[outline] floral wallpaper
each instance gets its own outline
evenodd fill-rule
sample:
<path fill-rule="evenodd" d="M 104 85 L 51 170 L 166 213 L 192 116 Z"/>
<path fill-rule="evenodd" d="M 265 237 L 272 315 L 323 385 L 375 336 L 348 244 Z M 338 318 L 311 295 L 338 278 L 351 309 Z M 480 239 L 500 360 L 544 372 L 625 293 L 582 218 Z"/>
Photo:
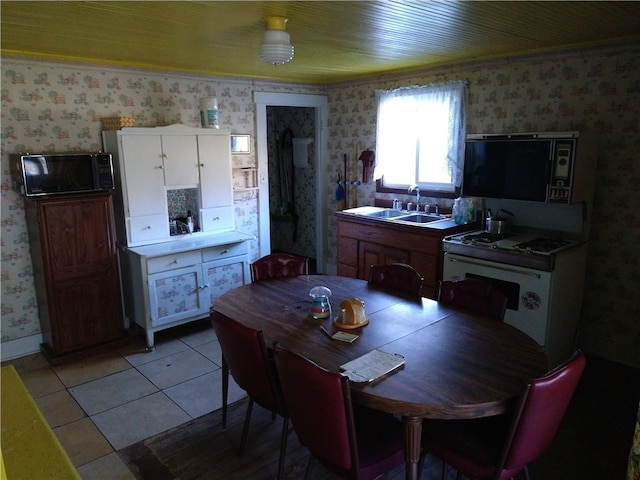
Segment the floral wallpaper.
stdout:
<path fill-rule="evenodd" d="M 221 108 L 221 127 L 252 135 L 252 154 L 233 156 L 235 186 L 247 186 L 242 167 L 255 167 L 255 111 L 252 98 L 254 92 L 327 94 L 329 105 L 327 159 L 329 167 L 318 175 L 328 175 L 325 209 L 328 215 L 326 265 L 336 264 L 335 188 L 338 174 L 343 172 L 345 154 L 349 161 L 349 176 L 361 180 L 361 164 L 352 161 L 367 147 L 375 151 L 376 109 L 375 90 L 458 79 L 469 81 L 467 132 L 576 131 L 597 137 L 598 165 L 583 314 L 577 343 L 585 350 L 608 359 L 640 367 L 640 195 L 637 187 L 640 183 L 640 45 L 466 65 L 325 86 L 301 86 L 91 67 L 3 58 L 1 71 L 2 211 L 1 233 L 2 275 L 1 326 L 3 358 L 7 347 L 40 331 L 22 197 L 11 190 L 7 154 L 19 151 L 100 150 L 101 117 L 134 116 L 139 127 L 179 123 L 198 127 L 198 98 L 215 95 Z M 258 236 L 256 192 L 241 191 L 234 196 L 237 229 Z M 353 205 L 373 204 L 378 196 L 372 183 L 350 188 Z M 258 257 L 257 242 L 252 243 L 251 258 Z"/>

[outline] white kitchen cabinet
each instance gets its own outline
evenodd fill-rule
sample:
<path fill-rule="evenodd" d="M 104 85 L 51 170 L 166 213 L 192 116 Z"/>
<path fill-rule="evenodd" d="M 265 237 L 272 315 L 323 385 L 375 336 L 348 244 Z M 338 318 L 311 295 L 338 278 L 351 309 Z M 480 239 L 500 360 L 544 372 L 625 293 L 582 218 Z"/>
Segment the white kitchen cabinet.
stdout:
<path fill-rule="evenodd" d="M 166 214 L 166 198 L 160 136 L 156 135 L 123 135 L 121 141 L 122 154 L 127 159 L 119 165 L 122 191 L 124 196 L 126 210 L 125 215 L 132 218 L 141 217 L 158 214 Z"/>
<path fill-rule="evenodd" d="M 198 135 L 198 148 L 200 163 L 200 184 L 207 187 L 201 189 L 201 207 L 204 209 L 216 207 L 231 206 L 233 203 L 233 192 L 231 162 L 222 163 L 217 159 L 222 158 L 230 158 L 230 138 L 226 136 Z"/>
<path fill-rule="evenodd" d="M 214 234 L 195 240 L 183 239 L 178 241 L 133 248 L 123 248 L 121 254 L 122 277 L 128 279 L 123 282 L 124 310 L 129 323 L 134 323 L 145 329 L 148 349 L 154 349 L 154 333 L 164 329 L 207 317 L 215 299 L 230 289 L 250 282 L 248 246 L 247 241 L 255 238 L 238 232 L 231 232 L 224 234 Z"/>
<path fill-rule="evenodd" d="M 200 162 L 198 144 L 196 135 L 162 135 L 162 153 L 164 169 L 164 181 L 167 188 L 198 186 L 201 182 L 199 175 L 199 168 Z M 224 135 L 220 137 L 223 142 L 230 142 L 229 138 Z M 207 188 L 210 186 L 205 182 Z M 208 152 L 203 152 L 204 156 Z M 225 158 L 219 156 L 215 158 Z M 228 154 L 226 158 L 230 158 Z"/>
<path fill-rule="evenodd" d="M 170 233 L 167 191 L 197 189 L 199 206 L 193 213 L 199 217 L 194 219 L 200 231 L 193 234 L 229 231 L 234 229 L 232 173 L 231 168 L 230 134 L 224 130 L 194 128 L 181 125 L 174 125 L 166 127 L 146 128 L 125 128 L 121 130 L 103 132 L 104 150 L 113 155 L 117 194 L 114 202 L 118 243 L 131 247 L 176 240 Z"/>

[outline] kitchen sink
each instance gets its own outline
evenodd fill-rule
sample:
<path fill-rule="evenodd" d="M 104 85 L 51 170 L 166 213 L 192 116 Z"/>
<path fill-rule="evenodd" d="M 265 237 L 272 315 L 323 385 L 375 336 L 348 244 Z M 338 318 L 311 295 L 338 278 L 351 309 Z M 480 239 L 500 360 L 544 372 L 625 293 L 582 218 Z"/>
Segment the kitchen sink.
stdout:
<path fill-rule="evenodd" d="M 364 216 L 378 218 L 393 218 L 397 217 L 406 216 L 406 212 L 390 209 L 382 209 L 384 210 L 379 210 L 367 213 L 361 214 Z"/>
<path fill-rule="evenodd" d="M 438 215 L 433 215 L 417 213 L 394 218 L 394 220 L 398 221 L 418 223 L 428 223 L 440 220 L 446 218 Z"/>

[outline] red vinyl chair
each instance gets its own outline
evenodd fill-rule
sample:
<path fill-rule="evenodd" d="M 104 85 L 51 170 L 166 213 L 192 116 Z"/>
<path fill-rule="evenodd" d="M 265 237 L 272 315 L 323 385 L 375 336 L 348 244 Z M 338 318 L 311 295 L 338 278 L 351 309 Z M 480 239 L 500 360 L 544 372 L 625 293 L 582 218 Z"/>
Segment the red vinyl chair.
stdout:
<path fill-rule="evenodd" d="M 276 412 L 283 417 L 283 421 L 277 479 L 283 479 L 288 431 L 288 421 L 289 417 L 285 409 L 274 364 L 268 353 L 262 332 L 245 326 L 234 320 L 216 312 L 211 312 L 211 320 L 222 350 L 222 394 L 223 398 L 222 415 L 222 428 L 226 430 L 229 371 L 240 388 L 246 391 L 249 398 L 241 440 L 240 449 L 240 455 L 244 454 L 246 447 L 252 409 L 254 402 L 271 411 L 275 420 Z"/>
<path fill-rule="evenodd" d="M 423 277 L 410 265 L 401 263 L 394 263 L 386 265 L 371 265 L 369 279 L 369 283 L 386 287 L 413 295 L 413 296 L 422 297 L 422 289 L 424 281 Z"/>
<path fill-rule="evenodd" d="M 526 478 L 530 479 L 527 466 L 549 448 L 584 370 L 586 359 L 581 351 L 577 350 L 567 361 L 543 376 L 532 380 L 524 388 L 515 406 L 514 413 L 472 420 L 423 420 L 423 448 L 426 453 L 432 453 L 443 460 L 443 479 L 447 465 L 454 467 L 461 474 L 479 480 L 507 480 L 524 471 Z"/>
<path fill-rule="evenodd" d="M 260 258 L 250 265 L 251 281 L 255 282 L 266 279 L 304 275 L 308 275 L 308 258 L 290 254 L 282 253 L 273 253 Z"/>
<path fill-rule="evenodd" d="M 470 279 L 465 279 L 458 281 L 445 281 L 441 282 L 438 296 L 438 301 L 444 304 L 457 308 L 481 314 L 503 322 L 507 306 L 507 297 L 488 283 L 480 280 Z"/>
<path fill-rule="evenodd" d="M 376 478 L 404 463 L 403 434 L 400 422 L 390 415 L 352 404 L 348 379 L 337 373 L 329 372 L 304 357 L 284 349 L 275 344 L 273 354 L 285 401 L 294 428 L 301 443 L 309 449 L 310 455 L 304 479 L 310 479 L 315 458 L 333 472 L 344 478 L 356 480 L 368 480 Z"/>

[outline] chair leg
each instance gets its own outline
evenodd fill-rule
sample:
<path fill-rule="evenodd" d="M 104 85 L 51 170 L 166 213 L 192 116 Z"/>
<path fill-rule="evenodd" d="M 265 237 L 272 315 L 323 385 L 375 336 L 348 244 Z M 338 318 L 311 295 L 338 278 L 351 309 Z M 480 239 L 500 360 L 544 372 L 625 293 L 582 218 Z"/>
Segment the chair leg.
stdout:
<path fill-rule="evenodd" d="M 284 477 L 285 463 L 288 434 L 289 421 L 288 417 L 283 417 L 283 425 L 282 429 L 279 459 L 278 468 L 277 479 L 282 480 Z"/>
<path fill-rule="evenodd" d="M 229 369 L 223 354 L 222 359 L 222 430 L 226 431 L 227 413 L 228 395 L 229 373 Z"/>
<path fill-rule="evenodd" d="M 245 418 L 243 429 L 240 447 L 240 455 L 242 456 L 245 450 L 247 441 L 248 433 L 251 417 L 253 404 L 253 400 L 249 397 Z"/>
<path fill-rule="evenodd" d="M 306 480 L 310 480 L 314 464 L 314 460 L 315 460 L 312 454 L 310 453 L 308 461 L 304 479 Z"/>

